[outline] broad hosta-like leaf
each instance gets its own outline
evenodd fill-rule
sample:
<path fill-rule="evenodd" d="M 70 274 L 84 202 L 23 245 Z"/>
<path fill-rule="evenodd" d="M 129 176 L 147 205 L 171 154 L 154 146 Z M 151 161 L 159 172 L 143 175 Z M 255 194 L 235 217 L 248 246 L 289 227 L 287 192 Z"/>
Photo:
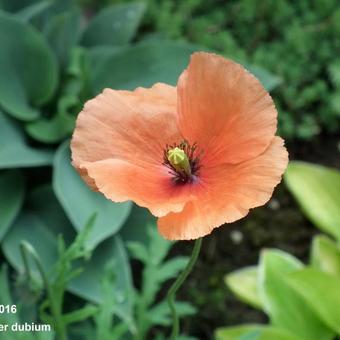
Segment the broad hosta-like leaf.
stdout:
<path fill-rule="evenodd" d="M 322 166 L 303 162 L 291 162 L 285 174 L 285 181 L 288 187 L 300 205 L 306 215 L 318 228 L 331 234 L 340 241 L 340 171 Z"/>
<path fill-rule="evenodd" d="M 87 48 L 85 51 L 84 49 L 85 53 L 87 59 L 88 67 L 90 71 L 90 74 L 92 77 L 96 75 L 101 68 L 103 67 L 102 64 L 106 64 L 115 54 L 120 53 L 126 49 L 127 48 L 129 48 L 129 46 L 93 46 L 95 47 Z"/>
<path fill-rule="evenodd" d="M 36 249 L 46 270 L 50 270 L 57 259 L 58 254 L 57 249 L 57 236 L 61 233 L 68 244 L 74 237 L 74 232 L 71 225 L 59 204 L 50 186 L 44 186 L 36 189 L 30 194 L 27 200 L 28 204 L 25 210 L 19 216 L 3 240 L 2 248 L 7 259 L 15 269 L 22 271 L 24 269 L 19 247 L 21 241 L 26 240 Z M 33 264 L 31 268 L 36 268 Z"/>
<path fill-rule="evenodd" d="M 112 294 L 114 297 L 114 304 L 115 313 L 128 322 L 132 323 L 132 300 L 133 288 L 129 261 L 123 244 L 119 236 L 114 236 L 107 240 L 97 247 L 89 261 L 82 261 L 79 265 L 84 268 L 82 273 L 70 282 L 69 289 L 72 292 L 90 301 L 97 303 L 102 303 L 105 297 L 104 294 L 103 280 L 105 271 L 110 270 L 114 273 L 112 289 Z"/>
<path fill-rule="evenodd" d="M 259 295 L 258 288 L 258 270 L 255 266 L 253 267 L 249 267 L 238 270 L 229 274 L 225 278 L 225 282 L 235 295 L 236 295 L 243 301 L 253 306 L 253 307 L 262 309 L 262 304 L 261 299 Z"/>
<path fill-rule="evenodd" d="M 304 298 L 306 304 L 310 306 L 319 317 L 324 322 L 338 334 L 340 334 L 340 315 L 339 311 L 340 301 L 340 279 L 331 275 L 314 269 L 309 268 L 292 274 L 288 277 L 287 281 L 294 289 L 294 290 Z M 319 339 L 324 339 L 323 337 L 319 337 Z"/>
<path fill-rule="evenodd" d="M 271 321 L 273 325 L 287 330 L 299 336 L 310 340 L 331 339 L 332 333 L 328 327 L 322 322 L 311 308 L 296 291 L 292 289 L 290 285 L 286 282 L 286 277 L 290 274 L 302 270 L 303 266 L 298 260 L 291 255 L 278 250 L 266 250 L 261 255 L 259 271 L 261 285 L 259 287 L 262 300 L 264 304 L 264 308 L 270 317 Z"/>
<path fill-rule="evenodd" d="M 145 5 L 141 2 L 137 3 L 133 3 L 114 5 L 107 7 L 100 12 L 91 20 L 82 37 L 82 44 L 88 47 L 102 45 L 112 45 L 117 46 L 129 43 L 134 36 L 136 32 L 145 9 Z"/>
<path fill-rule="evenodd" d="M 71 49 L 75 46 L 79 38 L 80 30 L 80 13 L 77 11 L 67 11 L 54 16 L 49 20 L 45 29 L 44 33 L 49 44 L 57 56 L 60 64 L 64 67 L 68 64 L 70 56 Z"/>
<path fill-rule="evenodd" d="M 124 50 L 113 55 L 104 62 L 96 69 L 96 73 L 92 75 L 92 86 L 94 94 L 101 92 L 103 88 L 108 87 L 118 89 L 133 89 L 139 86 L 149 87 L 158 82 L 163 82 L 175 85 L 180 74 L 188 65 L 190 56 L 193 52 L 199 50 L 198 46 L 184 43 L 165 41 L 152 41 L 138 44 L 132 47 L 126 48 Z"/>
<path fill-rule="evenodd" d="M 70 135 L 74 127 L 75 119 L 74 117 L 66 113 L 61 112 L 52 117 L 51 119 L 41 118 L 35 121 L 31 122 L 26 125 L 26 130 L 30 137 L 40 142 L 44 143 L 51 144 L 59 142 L 63 140 Z"/>
<path fill-rule="evenodd" d="M 38 149 L 28 146 L 26 143 L 24 135 L 19 126 L 7 116 L 0 112 L 0 169 L 26 167 L 31 167 L 51 165 L 53 158 L 53 153 L 48 150 Z"/>
<path fill-rule="evenodd" d="M 39 106 L 47 102 L 51 97 L 56 89 L 58 78 L 58 69 L 55 57 L 41 34 L 31 26 L 4 12 L 0 14 L 0 39 L 1 43 L 0 56 L 0 105 L 6 112 L 19 119 L 26 120 L 31 120 L 39 117 L 39 111 L 33 107 Z"/>
<path fill-rule="evenodd" d="M 22 175 L 19 171 L 7 171 L 5 172 L 0 172 L 0 240 L 1 240 L 11 225 L 18 214 L 21 208 L 23 203 L 25 187 L 24 183 L 24 179 Z"/>
<path fill-rule="evenodd" d="M 312 247 L 311 260 L 312 266 L 320 270 L 336 276 L 340 278 L 340 250 L 336 243 L 327 237 L 323 235 L 318 236 L 314 237 Z"/>
<path fill-rule="evenodd" d="M 245 325 L 241 326 L 220 328 L 215 331 L 215 339 L 218 340 L 302 340 L 302 338 L 296 335 L 292 334 L 286 330 L 270 326 L 256 325 Z"/>
<path fill-rule="evenodd" d="M 87 244 L 88 248 L 95 248 L 100 242 L 116 233 L 122 227 L 130 212 L 131 206 L 131 202 L 119 203 L 115 203 L 105 198 L 102 194 L 91 191 L 83 181 L 80 176 L 72 166 L 70 157 L 69 144 L 70 143 L 66 142 L 61 145 L 56 154 L 54 162 L 53 187 L 56 194 L 60 202 L 75 228 L 78 231 L 82 229 L 91 215 L 96 212 L 97 216 L 89 237 Z"/>
<path fill-rule="evenodd" d="M 53 4 L 54 3 L 50 0 L 41 0 L 40 2 L 34 3 L 22 9 L 15 14 L 15 16 L 19 19 L 24 22 L 28 22 L 41 14 Z"/>
<path fill-rule="evenodd" d="M 0 9 L 10 12 L 17 12 L 23 9 L 36 4 L 40 2 L 42 0 L 0 0 Z"/>

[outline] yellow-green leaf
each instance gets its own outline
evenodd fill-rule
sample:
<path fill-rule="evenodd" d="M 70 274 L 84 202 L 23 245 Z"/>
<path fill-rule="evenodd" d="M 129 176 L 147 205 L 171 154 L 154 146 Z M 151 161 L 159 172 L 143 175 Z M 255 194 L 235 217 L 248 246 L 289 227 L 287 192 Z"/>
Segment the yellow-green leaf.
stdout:
<path fill-rule="evenodd" d="M 314 164 L 302 162 L 291 162 L 285 174 L 285 182 L 306 215 L 318 228 L 331 234 L 340 241 L 340 171 L 322 166 Z"/>
<path fill-rule="evenodd" d="M 235 295 L 237 295 L 240 299 L 256 308 L 262 309 L 262 302 L 258 290 L 258 271 L 257 267 L 253 266 L 254 267 L 247 267 L 233 272 L 225 276 L 225 282 Z"/>

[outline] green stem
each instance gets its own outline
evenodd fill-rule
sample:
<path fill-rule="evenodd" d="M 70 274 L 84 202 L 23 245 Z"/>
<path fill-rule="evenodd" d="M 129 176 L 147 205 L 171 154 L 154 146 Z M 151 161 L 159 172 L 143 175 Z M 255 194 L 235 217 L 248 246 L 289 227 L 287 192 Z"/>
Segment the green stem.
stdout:
<path fill-rule="evenodd" d="M 173 320 L 172 331 L 170 338 L 170 340 L 176 340 L 178 336 L 179 332 L 179 319 L 176 311 L 175 304 L 175 295 L 178 290 L 182 285 L 192 270 L 196 262 L 201 248 L 202 242 L 202 238 L 198 238 L 195 242 L 193 250 L 191 256 L 187 265 L 170 288 L 167 295 L 167 301 L 170 308 Z"/>

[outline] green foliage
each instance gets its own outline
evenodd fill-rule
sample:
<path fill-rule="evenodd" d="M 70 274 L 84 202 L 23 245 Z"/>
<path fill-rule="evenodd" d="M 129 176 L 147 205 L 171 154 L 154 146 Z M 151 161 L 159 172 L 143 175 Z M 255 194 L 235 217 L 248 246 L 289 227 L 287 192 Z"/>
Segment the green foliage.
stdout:
<path fill-rule="evenodd" d="M 105 8 L 95 16 L 83 33 L 81 41 L 82 45 L 89 47 L 104 45 L 122 46 L 129 43 L 135 35 L 146 6 L 142 3 L 131 3 L 129 4 L 114 5 Z"/>
<path fill-rule="evenodd" d="M 80 24 L 81 16 L 79 10 L 71 10 L 66 12 L 62 12 L 53 16 L 46 26 L 43 33 L 47 41 L 56 55 L 57 58 L 60 64 L 63 68 L 67 67 L 72 49 L 76 46 L 80 35 Z"/>
<path fill-rule="evenodd" d="M 168 260 L 165 259 L 172 245 L 172 243 L 163 239 L 153 227 L 149 226 L 147 231 L 149 236 L 148 247 L 142 243 L 134 241 L 128 242 L 128 248 L 133 258 L 138 260 L 143 263 L 142 282 L 140 291 L 135 291 L 135 297 L 137 302 L 136 311 L 136 321 L 138 337 L 142 339 L 146 337 L 151 327 L 155 325 L 166 326 L 171 324 L 170 310 L 165 300 L 156 302 L 156 297 L 160 290 L 163 283 L 177 276 L 182 269 L 186 266 L 188 259 L 184 257 L 174 257 Z M 182 302 L 176 302 L 176 307 L 177 311 L 180 316 L 190 315 L 194 314 L 195 310 L 191 304 Z"/>
<path fill-rule="evenodd" d="M 98 212 L 98 216 L 91 231 L 91 235 L 88 240 L 88 247 L 93 248 L 102 241 L 116 233 L 123 224 L 129 214 L 131 206 L 131 202 L 119 203 L 113 204 L 102 195 L 94 192 L 85 184 L 71 164 L 69 148 L 69 143 L 67 142 L 61 145 L 56 153 L 54 164 L 54 171 L 53 184 L 55 192 L 61 204 L 72 223 L 79 232 L 82 228 L 94 209 Z"/>
<path fill-rule="evenodd" d="M 323 235 L 314 237 L 312 245 L 311 258 L 311 264 L 316 268 L 324 272 L 340 277 L 340 250 L 338 246 L 330 239 Z"/>
<path fill-rule="evenodd" d="M 225 281 L 228 286 L 233 292 L 236 295 L 242 300 L 256 308 L 263 308 L 262 303 L 258 293 L 257 284 L 256 285 L 258 275 L 258 271 L 256 267 L 248 267 L 241 269 L 230 274 L 225 277 Z"/>
<path fill-rule="evenodd" d="M 45 185 L 36 188 L 28 194 L 23 209 L 3 239 L 1 246 L 6 257 L 10 264 L 20 272 L 24 271 L 24 265 L 20 251 L 20 242 L 23 241 L 30 243 L 40 257 L 43 266 L 46 271 L 50 270 L 58 258 L 58 249 L 57 244 L 58 235 L 62 234 L 65 241 L 69 243 L 74 237 L 73 229 L 65 214 L 61 208 L 52 190 L 51 186 Z"/>
<path fill-rule="evenodd" d="M 34 305 L 37 311 L 34 321 L 40 320 L 51 325 L 58 335 L 58 339 L 65 339 L 68 333 L 77 333 L 83 339 L 114 339 L 122 337 L 129 339 L 147 339 L 151 328 L 155 326 L 162 327 L 170 325 L 171 321 L 169 308 L 165 301 L 157 299 L 163 283 L 175 277 L 186 266 L 187 258 L 177 257 L 167 260 L 166 257 L 173 244 L 161 238 L 153 225 L 148 226 L 146 231 L 148 236 L 146 244 L 135 241 L 129 243 L 129 248 L 133 257 L 143 262 L 142 284 L 140 289 L 134 288 L 132 281 L 130 265 L 123 244 L 118 235 L 106 241 L 93 252 L 88 250 L 86 240 L 90 235 L 96 218 L 94 214 L 89 220 L 86 227 L 76 236 L 75 240 L 66 245 L 62 237 L 46 233 L 38 241 L 34 238 L 35 230 L 22 229 L 21 234 L 16 228 L 4 242 L 4 250 L 7 257 L 18 270 L 17 289 L 26 290 L 26 294 L 34 296 Z M 66 312 L 63 301 L 67 290 L 81 296 L 90 302 L 75 310 Z M 195 309 L 191 304 L 177 301 L 176 305 L 179 315 L 183 316 L 195 314 Z M 92 317 L 95 323 L 87 324 L 89 328 L 80 330 L 72 325 Z M 50 191 L 50 188 L 41 188 L 37 194 L 40 198 L 48 196 L 45 191 Z M 21 226 L 34 226 L 27 218 L 24 223 L 18 222 Z M 40 244 L 47 241 L 48 236 L 51 240 L 47 248 Z M 17 300 L 17 306 L 24 308 L 22 300 Z M 8 298 L 2 298 L 0 293 L 0 302 L 7 303 Z M 164 338 L 160 329 L 158 333 L 159 338 Z M 36 196 L 32 201 L 40 201 Z M 43 232 L 42 224 L 39 231 Z M 37 216 L 36 223 L 40 222 Z M 11 324 L 13 320 L 7 320 Z"/>
<path fill-rule="evenodd" d="M 119 235 L 117 235 L 108 239 L 95 249 L 91 256 L 91 259 L 84 260 L 78 263 L 78 267 L 82 268 L 82 272 L 69 283 L 69 291 L 91 302 L 101 305 L 106 303 L 108 298 L 112 303 L 113 312 L 128 324 L 133 324 L 133 296 L 131 293 L 133 289 L 133 285 L 129 260 L 125 247 Z M 109 286 L 105 288 L 106 294 L 104 294 L 103 287 L 104 283 L 103 276 L 107 272 L 106 284 Z"/>
<path fill-rule="evenodd" d="M 1 213 L 0 218 L 0 241 L 14 221 L 18 214 L 22 206 L 24 198 L 24 179 L 22 175 L 19 171 L 8 171 L 0 173 L 0 209 Z"/>
<path fill-rule="evenodd" d="M 264 305 L 264 309 L 270 317 L 270 320 L 273 325 L 287 330 L 303 338 L 310 339 L 325 339 L 329 338 L 329 331 L 315 315 L 309 306 L 305 304 L 304 300 L 287 284 L 285 278 L 303 268 L 302 264 L 292 256 L 280 251 L 262 251 L 259 267 L 259 280 L 261 284 L 259 288 L 260 295 Z"/>
<path fill-rule="evenodd" d="M 318 315 L 320 319 L 339 335 L 340 333 L 339 313 L 336 312 L 340 301 L 340 296 L 338 288 L 340 283 L 340 278 L 311 268 L 308 268 L 295 273 L 288 279 L 288 283 L 303 297 L 305 301 L 314 311 Z"/>
<path fill-rule="evenodd" d="M 269 339 L 274 336 L 272 332 L 278 332 L 277 339 L 333 339 L 338 331 L 335 320 L 330 316 L 334 313 L 333 309 L 337 307 L 340 296 L 335 284 L 338 279 L 327 273 L 313 262 L 306 267 L 299 261 L 289 254 L 278 250 L 266 250 L 261 253 L 260 262 L 257 269 L 258 275 L 252 277 L 252 283 L 249 275 L 245 280 L 242 271 L 235 272 L 228 275 L 226 282 L 232 290 L 235 290 L 235 284 L 237 280 L 238 287 L 237 292 L 243 301 L 247 301 L 249 293 L 246 291 L 246 287 L 252 286 L 256 300 L 260 300 L 263 311 L 269 316 L 271 326 L 253 325 L 238 327 L 229 327 L 218 329 L 215 334 L 216 339 L 241 339 L 252 338 L 251 334 L 259 333 L 253 339 Z M 335 256 L 331 262 L 338 261 L 336 265 L 340 265 L 340 258 Z M 234 277 L 231 286 L 228 277 Z"/>
<path fill-rule="evenodd" d="M 310 263 L 306 266 L 289 254 L 278 250 L 264 250 L 261 254 L 259 266 L 240 270 L 226 276 L 226 282 L 230 289 L 244 301 L 256 307 L 262 307 L 263 311 L 269 316 L 270 326 L 255 325 L 222 328 L 216 331 L 216 339 L 267 339 L 267 332 L 271 332 L 274 325 L 276 331 L 288 332 L 299 339 L 334 339 L 340 332 L 337 308 L 340 302 L 339 286 L 340 282 L 340 254 L 339 239 L 340 221 L 339 214 L 340 198 L 339 194 L 340 174 L 337 170 L 311 164 L 299 162 L 291 162 L 285 178 L 289 188 L 302 207 L 307 216 L 314 222 L 317 227 L 330 233 L 336 238 L 337 242 L 323 235 L 314 236 L 311 249 Z M 280 339 L 281 335 L 277 334 L 275 338 Z"/>
<path fill-rule="evenodd" d="M 122 262 L 117 255 L 113 256 L 108 251 L 104 254 L 110 257 L 102 256 L 98 257 L 99 262 L 106 258 L 113 262 L 113 266 L 118 268 L 119 272 L 113 273 L 108 266 L 105 271 L 99 271 L 94 266 L 91 271 L 93 275 L 97 271 L 96 280 L 101 280 L 101 302 L 98 308 L 98 312 L 94 319 L 95 325 L 83 332 L 77 332 L 85 339 L 117 339 L 121 338 L 132 339 L 149 339 L 149 333 L 152 327 L 168 326 L 171 322 L 169 309 L 165 301 L 156 300 L 159 294 L 163 282 L 175 277 L 182 268 L 186 265 L 187 259 L 182 257 L 176 257 L 169 260 L 165 259 L 173 244 L 161 238 L 153 225 L 149 225 L 145 230 L 147 237 L 146 242 L 132 241 L 127 244 L 132 256 L 143 264 L 141 287 L 137 289 L 132 286 L 129 262 Z M 191 304 L 183 302 L 176 302 L 177 308 L 180 315 L 191 315 L 196 311 Z M 91 282 L 81 278 L 81 273 L 78 280 L 90 286 L 95 281 L 90 279 L 90 275 L 86 276 Z M 157 335 L 161 340 L 165 337 L 160 330 Z M 128 302 L 129 306 L 123 313 L 122 306 Z M 111 289 L 116 286 L 121 287 L 113 294 Z M 113 319 L 116 314 L 120 320 Z M 124 248 L 121 242 L 122 251 Z M 121 280 L 126 281 L 121 284 Z"/>
<path fill-rule="evenodd" d="M 281 86 L 276 89 L 273 94 L 280 113 L 279 118 L 280 133 L 287 138 L 295 138 L 310 139 L 322 130 L 334 133 L 340 130 L 340 76 L 340 65 L 337 57 L 340 53 L 339 35 L 340 31 L 340 12 L 337 0 L 309 1 L 272 0 L 262 1 L 259 5 L 256 1 L 244 0 L 235 1 L 173 0 L 148 0 L 148 8 L 144 22 L 145 29 L 155 30 L 169 38 L 185 38 L 191 42 L 199 44 L 215 50 L 239 61 L 264 67 L 280 77 L 283 81 Z"/>
<path fill-rule="evenodd" d="M 218 340 L 274 340 L 301 340 L 301 338 L 294 335 L 282 329 L 270 326 L 256 325 L 246 325 L 244 326 L 238 326 L 218 329 L 215 334 L 215 339 Z"/>
<path fill-rule="evenodd" d="M 1 75 L 0 88 L 0 105 L 8 113 L 14 117 L 23 120 L 32 120 L 38 118 L 40 114 L 37 107 L 49 101 L 56 90 L 58 78 L 58 66 L 55 57 L 40 33 L 28 24 L 24 23 L 12 16 L 4 13 L 0 13 L 0 39 L 2 46 L 0 53 L 0 71 Z"/>
<path fill-rule="evenodd" d="M 199 49 L 198 46 L 187 44 L 168 41 L 159 41 L 147 41 L 125 49 L 112 55 L 104 60 L 99 67 L 92 81 L 93 87 L 93 92 L 97 93 L 104 87 L 108 87 L 115 88 L 120 87 L 124 89 L 133 89 L 139 86 L 148 87 L 159 81 L 169 83 L 175 85 L 180 74 L 185 68 L 189 60 L 190 54 Z M 112 73 L 116 77 L 111 77 Z"/>
<path fill-rule="evenodd" d="M 53 153 L 48 150 L 40 148 L 33 148 L 27 144 L 25 136 L 20 127 L 14 121 L 7 117 L 0 111 L 0 134 L 2 143 L 0 151 L 0 169 L 27 167 L 34 167 L 47 165 L 51 165 L 53 157 Z"/>
<path fill-rule="evenodd" d="M 27 332 L 12 332 L 11 330 L 6 332 L 2 332 L 2 339 L 7 340 L 53 340 L 54 336 L 54 332 L 38 332 L 34 334 Z M 7 266 L 3 265 L 0 272 L 0 302 L 5 305 L 14 305 L 15 301 L 11 291 L 8 270 Z M 21 324 L 23 322 L 27 321 L 22 318 L 19 313 L 4 313 L 0 315 L 0 323 L 4 325 L 11 325 L 15 323 Z"/>
<path fill-rule="evenodd" d="M 37 2 L 23 8 L 17 12 L 15 14 L 16 17 L 21 20 L 25 22 L 28 22 L 32 20 L 37 16 L 41 14 L 47 9 L 53 5 L 53 1 L 47 0 L 43 1 Z"/>
<path fill-rule="evenodd" d="M 289 189 L 300 205 L 306 215 L 318 228 L 331 234 L 340 241 L 340 211 L 339 207 L 340 203 L 340 171 L 318 165 L 301 162 L 291 162 L 285 174 L 285 182 Z"/>
<path fill-rule="evenodd" d="M 88 252 L 85 248 L 85 241 L 96 217 L 94 214 L 89 220 L 86 226 L 81 233 L 79 233 L 74 242 L 67 248 L 61 236 L 58 240 L 58 258 L 52 267 L 52 274 L 48 275 L 42 264 L 40 257 L 30 243 L 23 241 L 20 244 L 21 255 L 25 270 L 22 275 L 29 280 L 31 279 L 31 270 L 32 264 L 27 260 L 31 259 L 35 266 L 42 282 L 42 286 L 46 293 L 45 299 L 41 301 L 39 312 L 41 320 L 51 325 L 58 335 L 58 339 L 67 339 L 67 326 L 73 323 L 82 321 L 95 314 L 97 310 L 96 306 L 87 305 L 81 308 L 68 313 L 63 312 L 64 307 L 63 305 L 66 288 L 69 281 L 79 273 L 79 270 L 73 268 L 73 262 L 80 258 L 85 258 L 89 256 Z"/>

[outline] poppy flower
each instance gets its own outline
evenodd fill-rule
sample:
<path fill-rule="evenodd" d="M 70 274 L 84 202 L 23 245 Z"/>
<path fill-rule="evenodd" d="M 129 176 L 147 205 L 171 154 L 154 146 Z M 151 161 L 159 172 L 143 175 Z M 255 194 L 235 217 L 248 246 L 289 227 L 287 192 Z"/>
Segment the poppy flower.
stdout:
<path fill-rule="evenodd" d="M 152 214 L 158 217 L 158 229 L 165 238 L 175 240 L 186 240 L 200 238 L 225 223 L 233 222 L 247 215 L 250 209 L 263 205 L 270 199 L 274 188 L 280 181 L 288 161 L 288 156 L 283 140 L 275 135 L 277 128 L 277 112 L 270 96 L 257 79 L 242 66 L 215 54 L 199 52 L 193 54 L 187 69 L 181 74 L 176 87 L 161 83 L 156 84 L 150 88 L 138 88 L 133 91 L 105 90 L 95 98 L 87 102 L 78 117 L 71 144 L 73 164 L 90 187 L 102 193 L 114 202 L 133 201 L 140 206 L 148 208 Z"/>

